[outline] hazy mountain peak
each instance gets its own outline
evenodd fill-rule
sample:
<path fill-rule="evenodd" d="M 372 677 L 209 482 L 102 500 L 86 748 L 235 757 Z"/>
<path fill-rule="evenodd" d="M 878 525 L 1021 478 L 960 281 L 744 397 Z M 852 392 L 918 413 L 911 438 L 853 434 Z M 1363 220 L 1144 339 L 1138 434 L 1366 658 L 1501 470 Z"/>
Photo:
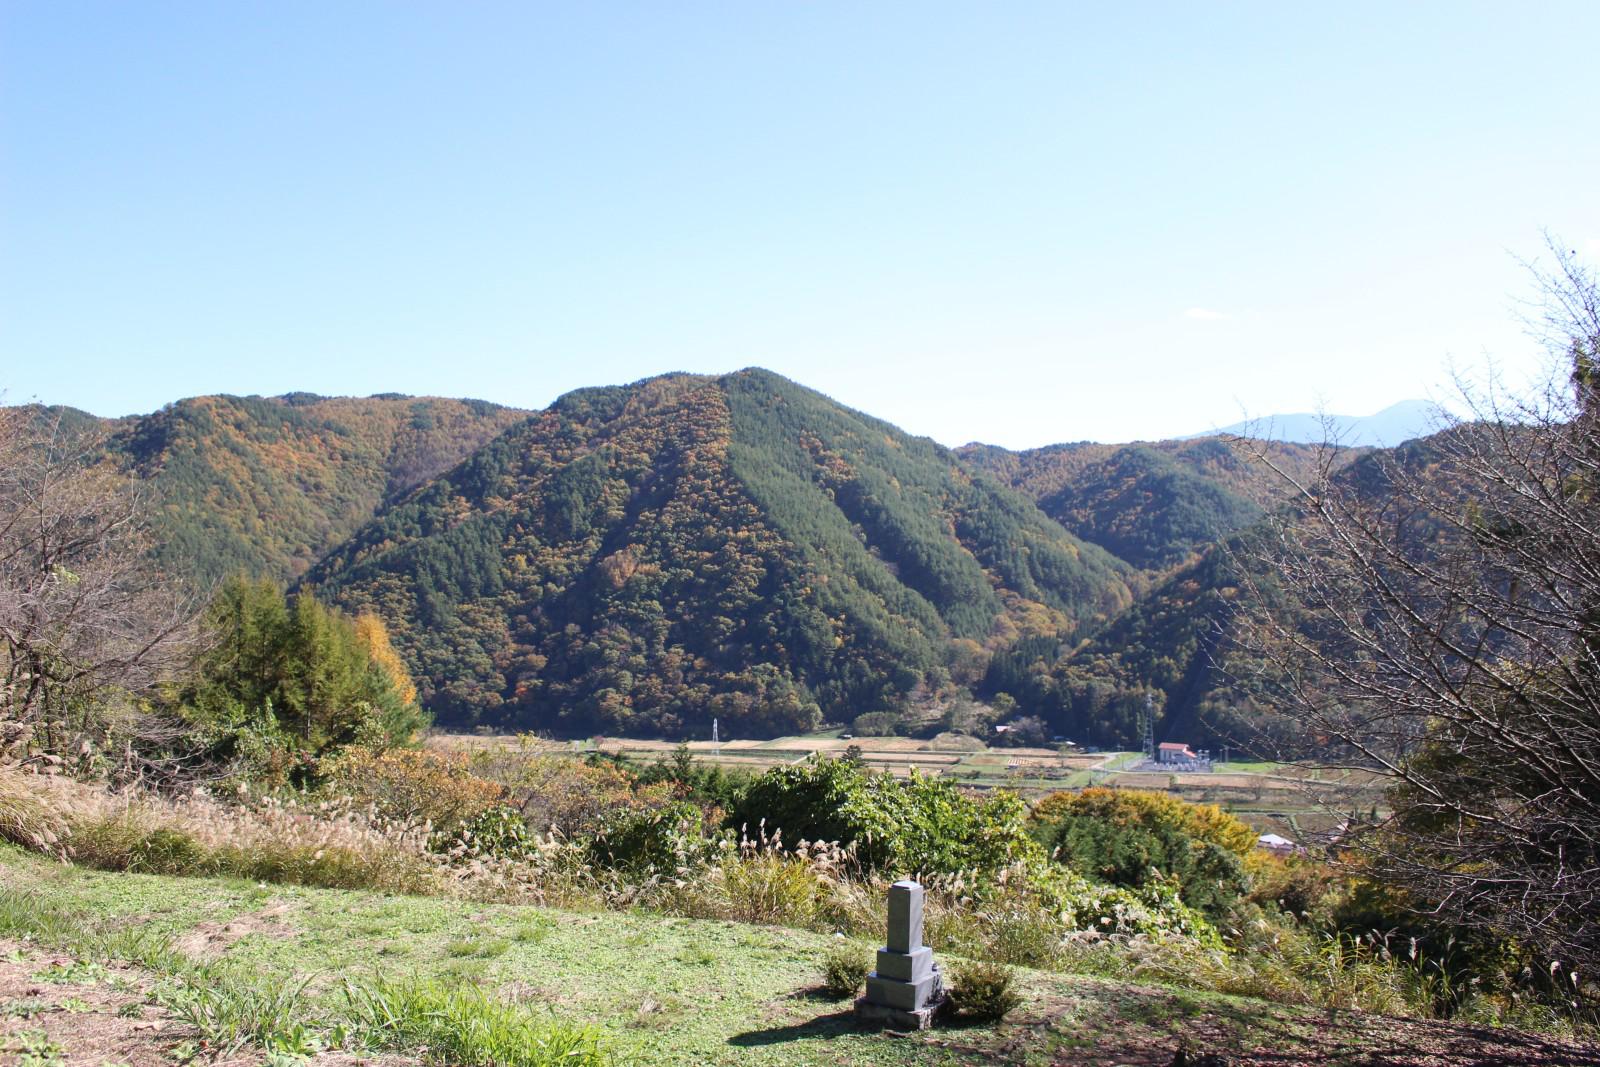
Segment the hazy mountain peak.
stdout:
<path fill-rule="evenodd" d="M 1291 443 L 1316 444 L 1331 441 L 1347 447 L 1394 447 L 1408 440 L 1428 435 L 1439 428 L 1437 405 L 1427 400 L 1413 399 L 1398 402 L 1368 416 L 1322 415 L 1311 413 L 1279 414 L 1241 421 L 1221 428 L 1188 435 L 1185 440 L 1223 433 Z"/>

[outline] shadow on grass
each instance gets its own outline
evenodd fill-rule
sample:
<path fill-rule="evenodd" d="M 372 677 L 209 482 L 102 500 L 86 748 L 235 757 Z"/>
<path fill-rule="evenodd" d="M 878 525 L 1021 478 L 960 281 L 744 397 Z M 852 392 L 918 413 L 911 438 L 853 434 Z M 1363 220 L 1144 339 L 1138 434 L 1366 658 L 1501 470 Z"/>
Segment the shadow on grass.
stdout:
<path fill-rule="evenodd" d="M 816 985 L 786 995 L 786 999 L 833 1004 L 849 1003 L 854 1000 L 855 993 L 841 996 L 829 991 L 824 985 Z"/>
<path fill-rule="evenodd" d="M 728 1039 L 728 1044 L 737 1047 L 759 1047 L 805 1040 L 827 1040 L 859 1032 L 853 1010 L 844 1010 L 814 1018 L 802 1023 L 743 1032 Z"/>

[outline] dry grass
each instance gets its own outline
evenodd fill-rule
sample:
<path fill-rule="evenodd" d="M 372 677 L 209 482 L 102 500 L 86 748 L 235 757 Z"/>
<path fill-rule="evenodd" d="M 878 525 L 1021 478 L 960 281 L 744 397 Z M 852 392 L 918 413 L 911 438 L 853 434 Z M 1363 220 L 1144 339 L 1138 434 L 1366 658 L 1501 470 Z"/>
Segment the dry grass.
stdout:
<path fill-rule="evenodd" d="M 66 780 L 0 769 L 0 839 L 102 869 L 181 875 L 224 875 L 268 882 L 453 897 L 487 902 L 531 903 L 577 910 L 649 909 L 667 914 L 798 928 L 875 939 L 882 937 L 888 879 L 863 871 L 851 850 L 823 842 L 785 846 L 777 837 L 740 841 L 701 857 L 684 856 L 676 869 L 633 874 L 596 865 L 582 839 L 546 833 L 514 857 L 483 855 L 465 845 L 445 854 L 429 851 L 427 834 L 344 803 L 240 798 L 227 804 L 202 792 L 173 800 L 140 793 L 115 794 Z M 1436 1010 L 1440 991 L 1422 970 L 1371 945 L 1363 947 L 1284 926 L 1233 951 L 1181 933 L 1139 933 L 1149 922 L 1113 900 L 1107 887 L 1087 885 L 1054 902 L 1009 872 L 979 888 L 958 877 L 926 881 L 928 938 L 940 951 L 995 963 L 1139 979 L 1295 1004 L 1427 1016 Z M 1505 1019 L 1502 1009 L 1487 1002 L 1472 1010 L 1486 1018 Z"/>
<path fill-rule="evenodd" d="M 33 851 L 49 854 L 61 854 L 61 840 L 69 831 L 64 812 L 70 799 L 70 793 L 54 788 L 50 780 L 44 776 L 24 773 L 14 767 L 0 765 L 0 840 L 8 841 Z"/>

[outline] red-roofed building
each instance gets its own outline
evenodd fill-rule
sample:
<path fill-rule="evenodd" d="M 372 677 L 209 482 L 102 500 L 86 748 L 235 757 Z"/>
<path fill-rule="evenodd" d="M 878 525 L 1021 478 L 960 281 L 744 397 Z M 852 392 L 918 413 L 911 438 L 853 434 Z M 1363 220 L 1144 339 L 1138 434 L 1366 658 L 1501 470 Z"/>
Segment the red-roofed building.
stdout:
<path fill-rule="evenodd" d="M 1197 771 L 1210 771 L 1211 761 L 1208 753 L 1195 753 L 1186 743 L 1164 742 L 1157 746 L 1156 759 L 1158 764 L 1169 766 L 1175 769 Z"/>

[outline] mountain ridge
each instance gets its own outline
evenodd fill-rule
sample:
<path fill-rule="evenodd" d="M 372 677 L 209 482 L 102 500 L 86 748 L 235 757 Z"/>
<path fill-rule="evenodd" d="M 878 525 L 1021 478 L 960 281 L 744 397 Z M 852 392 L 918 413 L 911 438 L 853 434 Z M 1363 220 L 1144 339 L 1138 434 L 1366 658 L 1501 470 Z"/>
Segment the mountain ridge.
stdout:
<path fill-rule="evenodd" d="M 1285 443 L 1314 445 L 1328 443 L 1343 447 L 1396 447 L 1410 440 L 1427 436 L 1441 428 L 1439 405 L 1425 400 L 1411 399 L 1397 402 L 1367 416 L 1349 416 L 1308 413 L 1280 414 L 1244 420 L 1219 429 L 1187 435 L 1178 440 L 1231 435 Z"/>
<path fill-rule="evenodd" d="M 201 584 L 235 572 L 271 578 L 383 617 L 430 707 L 452 725 L 679 736 L 708 730 L 711 717 L 750 735 L 791 732 L 876 711 L 918 715 L 971 694 L 1015 701 L 1016 715 L 1041 715 L 1053 732 L 1103 745 L 1132 743 L 1147 693 L 1161 693 L 1160 729 L 1203 739 L 1207 710 L 1231 713 L 1207 658 L 1219 608 L 1235 585 L 1219 552 L 1286 500 L 1291 485 L 1252 456 L 1256 452 L 1302 483 L 1324 462 L 1349 463 L 1373 450 L 1202 438 L 1120 444 L 1067 443 L 1016 452 L 979 443 L 952 450 L 758 367 L 716 376 L 676 372 L 627 384 L 577 388 L 535 413 L 473 401 L 380 394 L 365 398 L 208 396 L 177 401 L 150 415 L 110 421 L 64 408 L 46 414 L 104 439 L 102 458 L 153 486 L 159 562 Z"/>
<path fill-rule="evenodd" d="M 102 422 L 104 457 L 155 490 L 153 526 L 160 543 L 158 560 L 201 586 L 239 571 L 285 582 L 297 577 L 362 523 L 384 501 L 427 480 L 527 413 L 482 402 L 426 397 L 327 398 L 295 392 L 272 398 L 213 395 L 178 400 L 149 415 Z"/>
<path fill-rule="evenodd" d="M 349 608 L 378 610 L 424 679 L 452 678 L 425 692 L 448 717 L 476 721 L 534 721 L 557 729 L 674 732 L 715 714 L 754 732 L 808 728 L 821 719 L 895 707 L 921 686 L 944 684 L 952 644 L 1003 643 L 1026 631 L 1072 632 L 1131 604 L 1127 564 L 1067 533 L 1021 495 L 965 466 L 949 451 L 765 370 L 749 369 L 716 377 L 676 375 L 570 393 L 380 515 L 307 575 L 306 586 Z"/>

